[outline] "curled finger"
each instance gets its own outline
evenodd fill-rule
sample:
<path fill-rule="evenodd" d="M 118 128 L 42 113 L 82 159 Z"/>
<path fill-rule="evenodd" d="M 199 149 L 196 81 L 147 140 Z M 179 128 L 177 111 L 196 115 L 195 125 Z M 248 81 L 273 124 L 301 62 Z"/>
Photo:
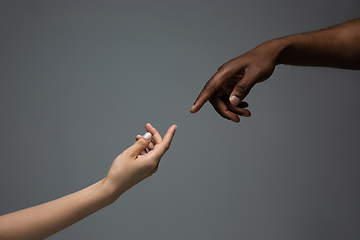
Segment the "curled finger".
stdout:
<path fill-rule="evenodd" d="M 248 110 L 244 108 L 245 107 L 248 107 L 248 104 L 245 102 L 240 103 L 238 106 L 232 105 L 229 101 L 228 99 L 223 98 L 222 100 L 229 110 L 230 111 L 238 115 L 245 117 L 249 117 L 251 116 L 251 112 Z M 245 106 L 243 107 L 241 106 Z"/>
<path fill-rule="evenodd" d="M 157 144 L 161 142 L 162 142 L 162 138 L 158 131 L 149 123 L 148 122 L 145 126 L 146 130 L 152 134 L 152 139 L 155 144 Z"/>
<path fill-rule="evenodd" d="M 235 122 L 239 122 L 240 120 L 240 119 L 236 113 L 232 112 L 221 98 L 220 96 L 213 96 L 210 100 L 210 102 L 214 108 L 222 117 L 232 121 Z"/>

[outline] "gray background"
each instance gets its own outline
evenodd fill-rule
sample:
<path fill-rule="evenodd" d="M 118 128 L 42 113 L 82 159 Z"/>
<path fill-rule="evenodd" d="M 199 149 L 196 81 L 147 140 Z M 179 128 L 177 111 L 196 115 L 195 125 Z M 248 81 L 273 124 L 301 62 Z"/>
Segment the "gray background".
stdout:
<path fill-rule="evenodd" d="M 195 116 L 189 113 L 190 107 L 205 83 L 223 63 L 251 49 L 266 40 L 291 34 L 319 29 L 359 17 L 360 4 L 358 0 L 329 1 L 323 0 L 287 1 L 283 0 L 220 1 L 0 1 L 0 100 L 1 114 L 0 215 L 51 200 L 81 189 L 103 178 L 115 157 L 134 142 L 135 135 L 145 133 L 144 126 L 149 121 L 163 134 L 171 124 L 175 123 L 179 126 L 171 148 L 162 160 L 159 171 L 124 194 L 117 202 L 48 239 L 317 239 L 360 239 L 359 157 L 360 87 L 359 72 L 335 69 L 278 66 L 269 80 L 256 86 L 247 99 L 253 115 L 237 124 L 221 119 L 208 103 Z"/>

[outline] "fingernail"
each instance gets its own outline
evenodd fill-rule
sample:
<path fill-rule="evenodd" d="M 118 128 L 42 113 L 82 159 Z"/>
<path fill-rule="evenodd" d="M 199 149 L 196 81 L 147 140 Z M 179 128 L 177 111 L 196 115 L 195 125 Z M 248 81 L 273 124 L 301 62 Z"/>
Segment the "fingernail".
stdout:
<path fill-rule="evenodd" d="M 146 123 L 151 126 L 152 126 L 150 123 Z"/>
<path fill-rule="evenodd" d="M 175 125 L 175 132 L 177 129 L 177 125 Z"/>
<path fill-rule="evenodd" d="M 143 138 L 147 139 L 148 141 L 152 136 L 153 135 L 149 132 L 146 132 L 143 136 Z"/>
<path fill-rule="evenodd" d="M 239 97 L 232 95 L 234 96 L 232 96 L 229 98 L 230 102 L 234 105 L 239 105 L 241 103 L 241 99 Z"/>

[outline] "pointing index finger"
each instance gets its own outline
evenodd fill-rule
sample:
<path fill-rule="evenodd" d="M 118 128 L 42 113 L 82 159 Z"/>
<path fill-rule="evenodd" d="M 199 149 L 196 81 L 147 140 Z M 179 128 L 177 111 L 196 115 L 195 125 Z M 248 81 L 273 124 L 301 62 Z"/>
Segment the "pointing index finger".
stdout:
<path fill-rule="evenodd" d="M 198 97 L 194 103 L 190 111 L 191 113 L 195 113 L 201 109 L 201 108 L 212 96 L 221 86 L 225 81 L 227 77 L 224 71 L 217 71 L 205 85 Z"/>

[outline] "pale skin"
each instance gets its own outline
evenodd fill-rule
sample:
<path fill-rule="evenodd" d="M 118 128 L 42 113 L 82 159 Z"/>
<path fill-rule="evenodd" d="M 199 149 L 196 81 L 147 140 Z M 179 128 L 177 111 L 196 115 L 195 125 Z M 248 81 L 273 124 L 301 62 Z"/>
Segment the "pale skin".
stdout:
<path fill-rule="evenodd" d="M 141 135 L 136 136 L 137 142 L 117 156 L 113 162 L 106 177 L 94 184 L 86 188 L 58 199 L 39 205 L 1 216 L 0 217 L 0 240 L 15 240 L 19 239 L 24 240 L 28 239 L 34 240 L 46 238 L 77 222 L 95 212 L 115 202 L 122 194 L 133 186 L 156 172 L 161 158 L 169 148 L 176 129 L 176 125 L 171 126 L 163 138 L 161 136 L 156 129 L 147 123 L 145 127 L 150 134 Z"/>
<path fill-rule="evenodd" d="M 206 84 L 189 112 L 196 113 L 208 101 L 212 104 L 214 108 L 221 116 L 234 122 L 240 122 L 240 116 L 250 117 L 251 113 L 247 110 L 248 104 L 243 101 L 255 84 L 267 80 L 272 74 L 278 64 L 305 66 L 316 66 L 360 70 L 360 19 L 356 19 L 323 30 L 300 34 L 293 35 L 268 41 L 261 44 L 255 48 L 238 57 L 231 60 L 222 65 L 218 70 Z"/>

